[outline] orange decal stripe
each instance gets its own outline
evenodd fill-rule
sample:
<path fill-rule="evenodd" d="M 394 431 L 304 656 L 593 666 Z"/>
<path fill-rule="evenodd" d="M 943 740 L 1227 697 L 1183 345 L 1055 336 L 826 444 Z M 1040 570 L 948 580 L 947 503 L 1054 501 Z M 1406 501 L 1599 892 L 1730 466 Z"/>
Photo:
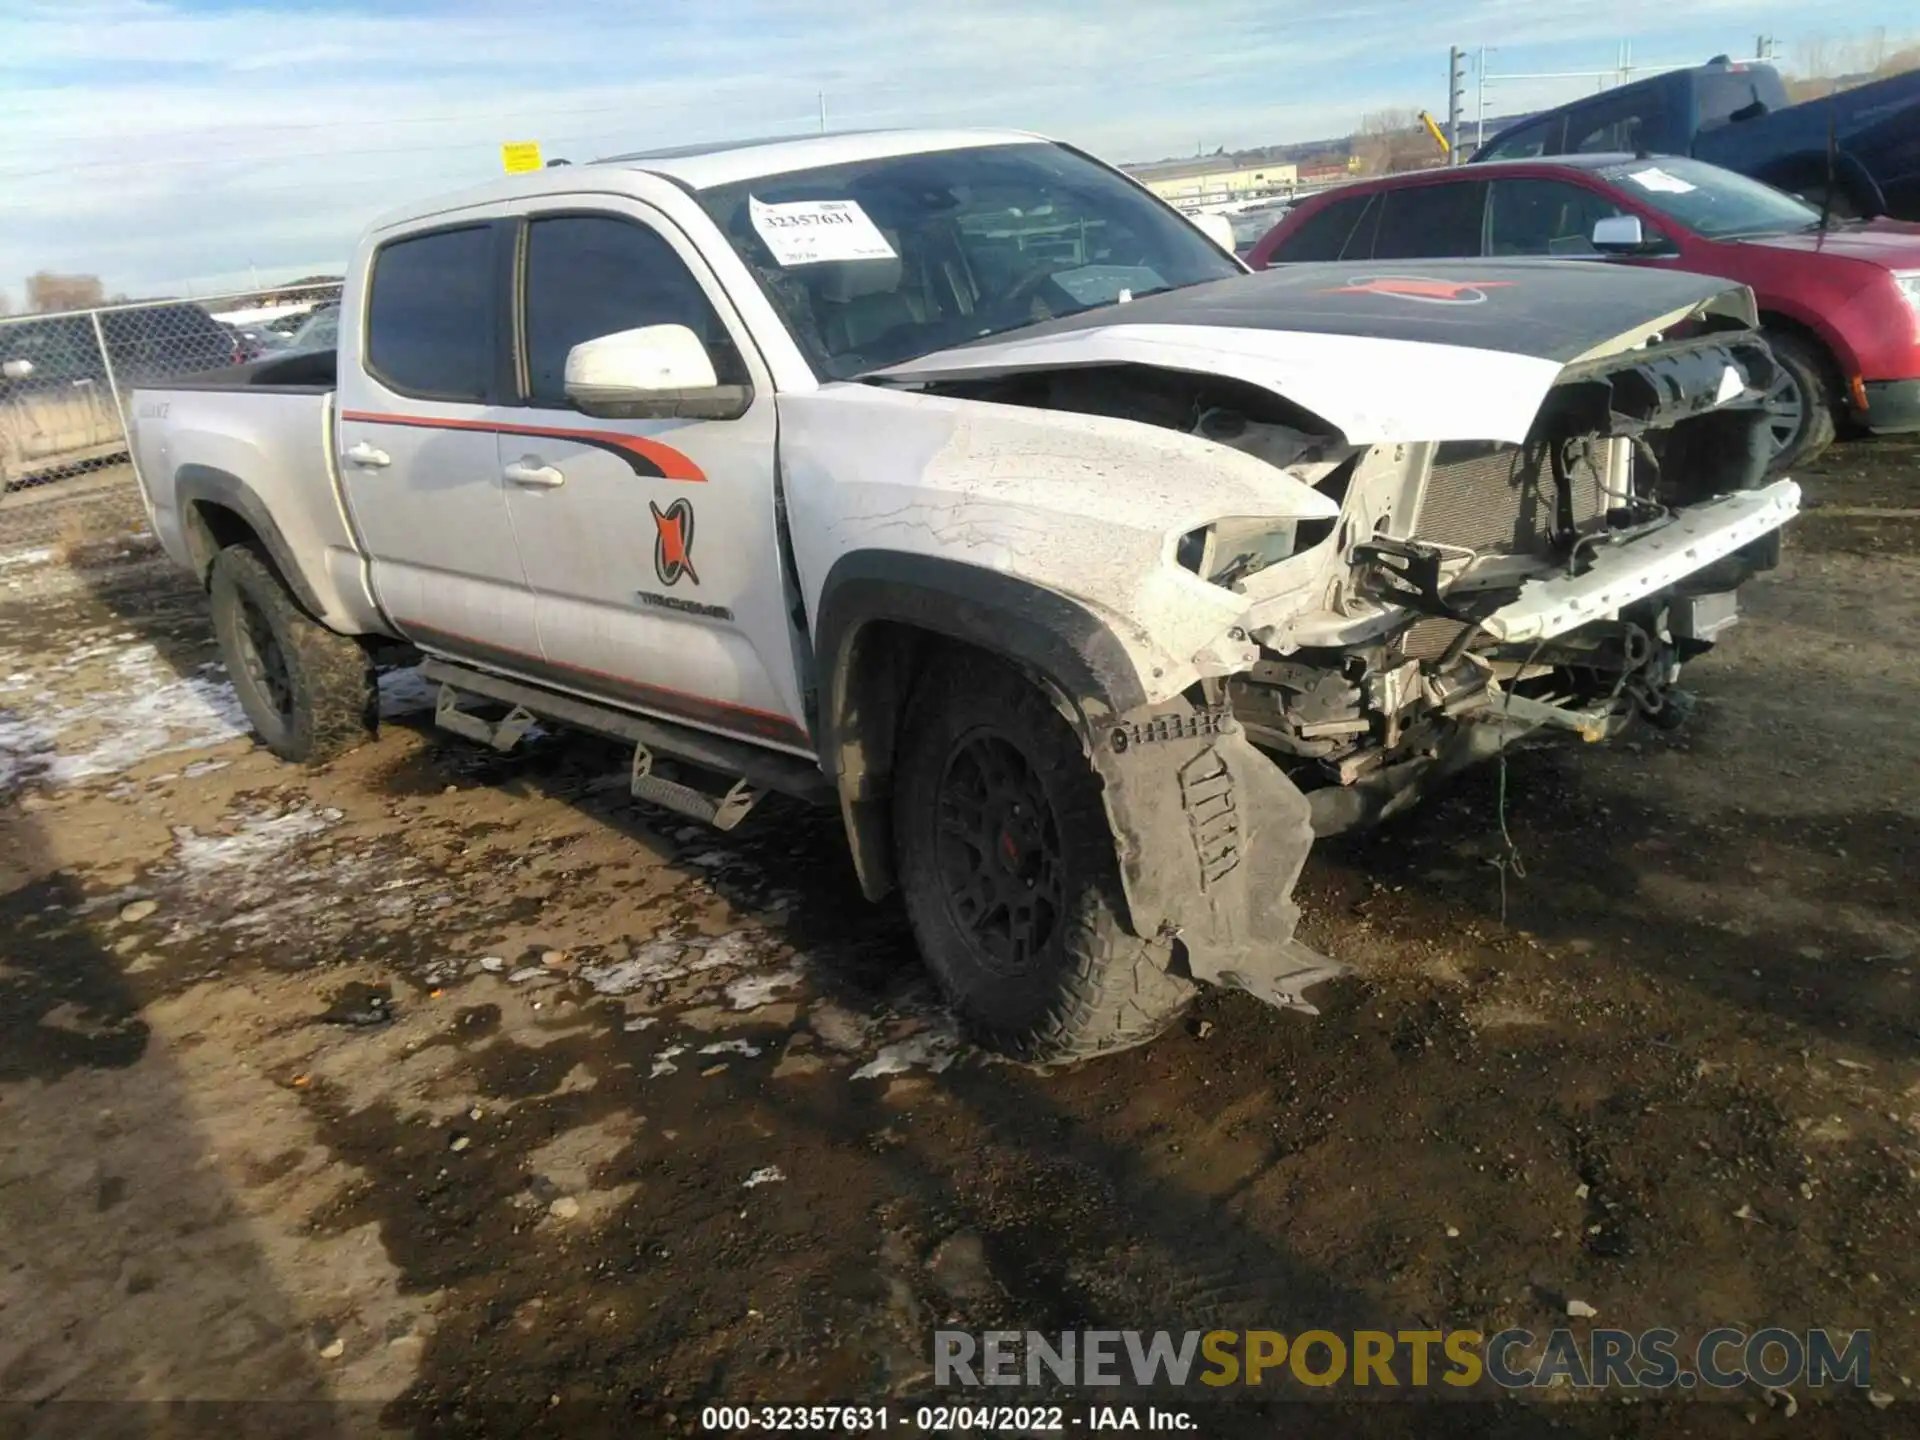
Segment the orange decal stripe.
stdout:
<path fill-rule="evenodd" d="M 617 452 L 639 473 L 686 483 L 705 483 L 708 478 L 692 458 L 665 443 L 624 432 L 525 425 L 502 422 L 402 415 L 376 412 L 342 411 L 339 418 L 344 421 L 430 429 L 464 430 L 567 440 Z"/>

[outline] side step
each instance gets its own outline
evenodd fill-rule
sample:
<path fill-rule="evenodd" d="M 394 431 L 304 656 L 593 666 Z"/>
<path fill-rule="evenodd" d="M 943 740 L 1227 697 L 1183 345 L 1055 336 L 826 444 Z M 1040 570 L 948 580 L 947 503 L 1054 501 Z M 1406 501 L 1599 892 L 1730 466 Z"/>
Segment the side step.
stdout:
<path fill-rule="evenodd" d="M 694 786 L 653 774 L 654 754 L 645 744 L 635 744 L 629 788 L 634 797 L 701 821 L 723 831 L 733 829 L 756 804 L 762 792 L 752 788 L 744 778 L 736 781 L 723 796 L 715 796 Z"/>
<path fill-rule="evenodd" d="M 816 765 L 802 758 L 608 706 L 439 659 L 428 659 L 419 666 L 422 677 L 439 683 L 435 722 L 452 732 L 502 751 L 510 750 L 541 719 L 633 745 L 630 786 L 633 796 L 727 831 L 740 822 L 765 792 L 779 792 L 820 806 L 834 803 L 834 791 Z M 720 777 L 724 787 L 718 795 L 685 780 L 657 774 L 656 763 L 663 758 Z M 510 706 L 506 717 L 494 722 L 460 708 L 467 697 Z"/>
<path fill-rule="evenodd" d="M 510 751 L 536 723 L 537 717 L 522 705 L 515 705 L 509 714 L 500 721 L 489 721 L 459 709 L 461 692 L 450 684 L 442 682 L 436 697 L 435 723 L 457 734 L 502 752 Z"/>

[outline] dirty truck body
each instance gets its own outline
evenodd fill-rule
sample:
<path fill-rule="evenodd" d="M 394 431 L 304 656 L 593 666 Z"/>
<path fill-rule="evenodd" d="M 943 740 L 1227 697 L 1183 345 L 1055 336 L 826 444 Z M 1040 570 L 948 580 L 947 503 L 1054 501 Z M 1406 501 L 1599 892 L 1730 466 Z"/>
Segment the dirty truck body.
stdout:
<path fill-rule="evenodd" d="M 1341 967 L 1298 942 L 1292 888 L 1314 837 L 1389 817 L 1449 773 L 1529 733 L 1604 738 L 1637 718 L 1675 719 L 1679 670 L 1736 618 L 1739 583 L 1770 563 L 1798 489 L 1768 482 L 1761 396 L 1773 371 L 1743 287 L 1576 263 L 1311 267 L 1253 275 L 1130 180 L 1076 152 L 1023 134 L 924 131 L 828 137 L 558 168 L 388 219 L 364 237 L 346 284 L 340 348 L 136 397 L 136 456 L 167 551 L 206 580 L 237 688 L 264 740 L 287 759 L 322 759 L 367 733 L 380 643 L 418 647 L 450 728 L 505 747 L 538 716 L 630 741 L 635 795 L 729 827 L 768 789 L 838 806 L 865 892 L 901 891 L 923 955 L 962 1016 L 986 1042 L 1034 1059 L 1083 1055 L 1147 1039 L 1205 982 L 1234 985 L 1288 1007 Z"/>

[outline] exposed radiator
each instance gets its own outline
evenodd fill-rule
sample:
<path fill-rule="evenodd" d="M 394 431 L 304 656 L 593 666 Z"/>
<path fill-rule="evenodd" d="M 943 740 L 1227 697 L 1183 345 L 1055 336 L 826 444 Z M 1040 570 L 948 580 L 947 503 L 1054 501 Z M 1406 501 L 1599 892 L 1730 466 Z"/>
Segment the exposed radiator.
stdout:
<path fill-rule="evenodd" d="M 1404 658 L 1422 660 L 1436 659 L 1443 655 L 1465 627 L 1461 622 L 1442 617 L 1429 617 L 1416 622 L 1401 635 L 1401 650 Z"/>
<path fill-rule="evenodd" d="M 1486 553 L 1543 553 L 1552 549 L 1552 537 L 1558 529 L 1556 485 L 1547 448 L 1450 441 L 1439 446 L 1425 490 L 1415 537 Z M 1591 447 L 1591 461 L 1581 455 L 1570 468 L 1571 510 L 1576 531 L 1591 531 L 1608 509 L 1609 499 L 1604 485 L 1607 450 L 1603 443 Z"/>

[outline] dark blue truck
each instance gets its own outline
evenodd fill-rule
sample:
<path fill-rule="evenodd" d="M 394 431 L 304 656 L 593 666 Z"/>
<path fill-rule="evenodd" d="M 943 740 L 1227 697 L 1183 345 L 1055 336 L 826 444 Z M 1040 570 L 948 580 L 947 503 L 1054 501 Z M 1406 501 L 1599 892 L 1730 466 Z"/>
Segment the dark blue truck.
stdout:
<path fill-rule="evenodd" d="M 1920 71 L 1901 74 L 1793 105 L 1779 73 L 1770 65 L 1718 57 L 1705 65 L 1658 75 L 1532 116 L 1494 136 L 1471 157 L 1475 161 L 1619 151 L 1692 156 L 1766 182 L 1831 208 L 1835 215 L 1920 220 Z"/>

